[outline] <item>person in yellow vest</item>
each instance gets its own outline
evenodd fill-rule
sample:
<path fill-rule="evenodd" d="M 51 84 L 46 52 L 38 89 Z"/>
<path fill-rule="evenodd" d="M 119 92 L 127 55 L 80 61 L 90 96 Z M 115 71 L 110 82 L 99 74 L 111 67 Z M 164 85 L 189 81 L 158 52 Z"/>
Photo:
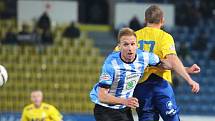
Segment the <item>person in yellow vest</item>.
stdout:
<path fill-rule="evenodd" d="M 49 104 L 43 102 L 43 95 L 42 91 L 38 90 L 34 90 L 36 91 L 32 91 L 31 96 L 31 100 L 33 103 L 29 105 L 25 106 L 22 114 L 21 121 L 62 121 L 62 117 L 63 118 L 59 111 L 53 106 Z"/>
<path fill-rule="evenodd" d="M 161 70 L 156 67 L 150 67 L 145 70 L 143 78 L 137 85 L 134 91 L 134 95 L 138 100 L 139 104 L 139 108 L 137 108 L 137 112 L 139 121 L 159 121 L 159 114 L 164 121 L 180 121 L 178 114 L 179 110 L 176 103 L 174 94 L 173 90 L 171 86 L 172 83 L 171 70 Z M 174 71 L 175 71 L 181 76 L 185 79 L 190 86 L 193 93 L 198 93 L 200 89 L 199 84 L 190 77 L 188 73 L 200 73 L 200 67 L 195 64 L 189 68 L 185 68 L 176 53 L 174 41 L 172 36 L 166 32 L 160 29 L 164 24 L 164 20 L 163 11 L 156 5 L 152 5 L 146 9 L 145 14 L 145 19 L 146 27 L 136 31 L 135 33 L 137 37 L 138 44 L 138 48 L 145 51 L 155 53 L 158 57 L 162 59 L 166 59 L 172 66 Z M 118 51 L 119 49 L 117 46 L 114 51 Z"/>

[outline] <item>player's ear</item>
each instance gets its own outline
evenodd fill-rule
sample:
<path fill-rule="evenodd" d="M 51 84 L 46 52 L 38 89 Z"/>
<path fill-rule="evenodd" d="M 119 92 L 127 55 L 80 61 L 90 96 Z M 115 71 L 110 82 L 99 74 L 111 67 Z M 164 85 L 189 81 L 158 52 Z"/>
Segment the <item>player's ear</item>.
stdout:
<path fill-rule="evenodd" d="M 117 46 L 120 51 L 121 49 L 121 47 L 119 42 Z"/>
<path fill-rule="evenodd" d="M 144 18 L 144 23 L 146 23 L 146 18 Z"/>
<path fill-rule="evenodd" d="M 119 39 L 117 42 L 117 46 L 119 49 L 120 51 L 121 49 L 121 44 L 120 46 L 121 43 Z"/>
<path fill-rule="evenodd" d="M 163 26 L 165 21 L 164 17 L 162 17 L 161 22 L 161 26 Z"/>

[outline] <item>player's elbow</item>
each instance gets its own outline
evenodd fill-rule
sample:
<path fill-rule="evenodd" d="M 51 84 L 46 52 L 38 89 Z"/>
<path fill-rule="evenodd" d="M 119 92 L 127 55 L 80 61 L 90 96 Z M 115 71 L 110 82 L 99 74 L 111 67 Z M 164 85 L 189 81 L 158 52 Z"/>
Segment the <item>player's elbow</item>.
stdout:
<path fill-rule="evenodd" d="M 171 65 L 171 69 L 169 70 L 175 70 L 176 66 L 177 67 L 179 57 L 178 59 L 177 55 L 173 54 L 169 54 L 171 55 L 167 55 L 167 60 L 170 67 Z"/>
<path fill-rule="evenodd" d="M 166 59 L 162 59 L 161 62 L 161 68 L 169 70 L 173 70 L 173 66 L 172 63 L 171 63 L 167 60 Z"/>

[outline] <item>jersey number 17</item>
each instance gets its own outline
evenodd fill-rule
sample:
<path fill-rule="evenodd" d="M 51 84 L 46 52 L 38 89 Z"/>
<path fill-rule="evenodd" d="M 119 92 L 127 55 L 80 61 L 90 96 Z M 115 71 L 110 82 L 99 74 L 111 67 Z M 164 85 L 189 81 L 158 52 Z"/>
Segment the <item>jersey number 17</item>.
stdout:
<path fill-rule="evenodd" d="M 155 41 L 148 41 L 140 40 L 139 43 L 140 47 L 139 45 L 139 49 L 150 52 L 153 52 L 155 43 Z M 147 46 L 149 46 L 149 50 L 144 50 L 144 45 Z M 146 48 L 145 47 L 145 49 L 146 49 Z"/>

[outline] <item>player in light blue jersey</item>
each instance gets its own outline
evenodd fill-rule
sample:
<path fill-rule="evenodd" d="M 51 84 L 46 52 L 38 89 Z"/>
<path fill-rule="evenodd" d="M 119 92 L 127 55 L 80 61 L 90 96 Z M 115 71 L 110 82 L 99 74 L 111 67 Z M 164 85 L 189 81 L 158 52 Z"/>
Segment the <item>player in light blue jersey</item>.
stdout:
<path fill-rule="evenodd" d="M 128 28 L 124 28 L 119 31 L 118 37 L 118 45 L 121 51 L 117 52 L 114 52 L 107 57 L 102 68 L 100 77 L 99 82 L 95 85 L 90 93 L 91 102 L 95 103 L 94 114 L 96 121 L 133 121 L 133 119 L 130 108 L 135 108 L 139 106 L 138 100 L 133 97 L 133 92 L 136 85 L 140 78 L 143 76 L 144 70 L 147 66 L 158 66 L 165 69 L 171 69 L 171 66 L 164 60 L 160 60 L 157 55 L 137 49 L 137 45 L 136 36 L 133 30 Z"/>

